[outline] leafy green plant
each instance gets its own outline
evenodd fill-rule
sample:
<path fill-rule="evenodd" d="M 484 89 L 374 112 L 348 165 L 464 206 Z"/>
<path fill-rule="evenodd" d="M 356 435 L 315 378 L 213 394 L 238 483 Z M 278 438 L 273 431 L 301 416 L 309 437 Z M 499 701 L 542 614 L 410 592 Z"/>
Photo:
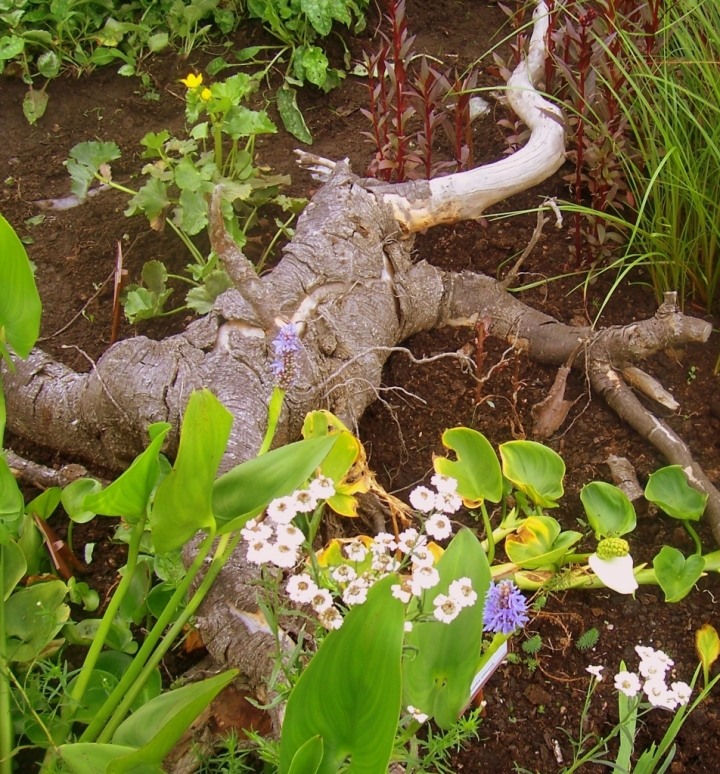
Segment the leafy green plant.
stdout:
<path fill-rule="evenodd" d="M 542 646 L 542 637 L 537 633 L 524 641 L 521 646 L 523 651 L 528 655 L 533 655 L 537 654 L 540 650 Z"/>
<path fill-rule="evenodd" d="M 94 179 L 131 195 L 125 215 L 143 212 L 153 229 L 161 230 L 167 223 L 182 240 L 194 260 L 187 268 L 188 276 L 170 275 L 162 262 L 155 260 L 146 263 L 142 272 L 142 285 L 132 284 L 125 289 L 122 299 L 126 315 L 131 322 L 167 314 L 165 305 L 173 291 L 166 283 L 172 279 L 192 286 L 185 296 L 185 304 L 171 311 L 178 312 L 189 308 L 200 314 L 208 313 L 219 294 L 231 287 L 232 282 L 215 255 L 204 257 L 190 238 L 209 227 L 210 199 L 218 192 L 225 229 L 241 250 L 245 244 L 248 231 L 257 223 L 259 210 L 270 202 L 278 206 L 289 216 L 284 220 L 276 219 L 278 233 L 256 264 L 257 271 L 261 271 L 272 247 L 280 235 L 292 236 L 291 224 L 307 201 L 279 195 L 280 186 L 289 183 L 289 177 L 270 174 L 254 165 L 254 148 L 256 135 L 277 131 L 265 111 L 253 111 L 242 104 L 257 87 L 258 81 L 240 73 L 206 87 L 201 77 L 191 74 L 183 80 L 186 86 L 186 116 L 190 126 L 189 137 L 183 140 L 174 137 L 166 130 L 148 133 L 141 142 L 145 149 L 142 156 L 149 161 L 142 170 L 148 181 L 136 192 L 112 180 L 110 163 L 120 157 L 119 147 L 113 142 L 83 142 L 74 147 L 66 164 L 72 179 L 72 192 L 82 200 Z"/>
<path fill-rule="evenodd" d="M 585 631 L 576 641 L 576 648 L 581 651 L 589 650 L 595 647 L 599 640 L 599 632 L 597 628 L 593 627 Z"/>

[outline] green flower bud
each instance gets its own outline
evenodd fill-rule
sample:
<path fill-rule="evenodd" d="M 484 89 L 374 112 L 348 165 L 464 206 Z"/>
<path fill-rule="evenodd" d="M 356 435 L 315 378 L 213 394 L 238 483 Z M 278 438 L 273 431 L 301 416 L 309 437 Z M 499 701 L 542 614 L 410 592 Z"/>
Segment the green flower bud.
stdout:
<path fill-rule="evenodd" d="M 627 541 L 621 538 L 614 537 L 601 540 L 597 545 L 596 553 L 599 558 L 605 560 L 625 556 L 629 554 L 629 545 Z"/>

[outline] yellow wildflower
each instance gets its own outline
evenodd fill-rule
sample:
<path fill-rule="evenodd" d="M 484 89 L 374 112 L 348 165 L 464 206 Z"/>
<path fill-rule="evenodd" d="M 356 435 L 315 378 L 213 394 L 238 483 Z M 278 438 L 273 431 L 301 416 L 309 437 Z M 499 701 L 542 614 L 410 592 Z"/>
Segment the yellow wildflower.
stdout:
<path fill-rule="evenodd" d="M 204 88 L 201 93 L 200 95 L 202 100 L 206 102 L 210 100 L 211 96 L 211 90 L 208 88 Z"/>
<path fill-rule="evenodd" d="M 186 78 L 181 79 L 181 82 L 189 89 L 193 89 L 198 88 L 202 84 L 203 80 L 202 74 L 197 75 L 191 72 Z"/>

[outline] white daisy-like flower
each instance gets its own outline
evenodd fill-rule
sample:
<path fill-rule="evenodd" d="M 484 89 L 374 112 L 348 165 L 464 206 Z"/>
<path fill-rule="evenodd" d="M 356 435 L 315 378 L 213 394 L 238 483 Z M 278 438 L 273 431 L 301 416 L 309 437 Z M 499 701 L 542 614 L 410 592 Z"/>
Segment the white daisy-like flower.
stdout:
<path fill-rule="evenodd" d="M 320 475 L 311 482 L 308 489 L 318 500 L 325 500 L 335 495 L 336 492 L 334 482 L 330 478 Z"/>
<path fill-rule="evenodd" d="M 428 547 L 424 545 L 421 545 L 414 548 L 412 552 L 411 557 L 413 564 L 419 566 L 432 566 L 435 560 L 434 556 Z"/>
<path fill-rule="evenodd" d="M 295 507 L 298 513 L 308 513 L 314 511 L 317 506 L 318 499 L 311 491 L 306 489 L 307 490 L 296 490 L 292 496 Z"/>
<path fill-rule="evenodd" d="M 277 525 L 277 541 L 281 543 L 286 543 L 293 546 L 300 547 L 305 540 L 305 536 L 303 532 L 292 524 Z"/>
<path fill-rule="evenodd" d="M 433 613 L 436 619 L 444 623 L 449 624 L 457 617 L 461 610 L 461 606 L 456 599 L 439 593 L 435 598 L 433 602 L 435 606 Z"/>
<path fill-rule="evenodd" d="M 273 530 L 271 526 L 265 522 L 258 522 L 257 519 L 250 519 L 245 525 L 241 531 L 241 535 L 246 542 L 251 542 L 257 540 L 267 540 L 271 538 L 273 534 Z"/>
<path fill-rule="evenodd" d="M 459 602 L 462 607 L 469 607 L 474 605 L 478 597 L 472 586 L 472 582 L 470 578 L 464 577 L 452 582 L 449 587 L 448 594 Z"/>
<path fill-rule="evenodd" d="M 395 542 L 394 535 L 386 532 L 381 532 L 375 536 L 370 546 L 370 549 L 373 554 L 382 554 L 388 551 L 394 551 L 397 547 L 397 543 Z"/>
<path fill-rule="evenodd" d="M 655 650 L 653 653 L 652 658 L 665 666 L 666 670 L 673 666 L 675 662 L 664 652 L 660 650 Z"/>
<path fill-rule="evenodd" d="M 455 492 L 439 492 L 435 497 L 435 509 L 447 514 L 452 514 L 458 511 L 462 505 L 462 500 Z"/>
<path fill-rule="evenodd" d="M 265 539 L 259 539 L 248 542 L 246 556 L 247 560 L 252 563 L 260 565 L 264 564 L 270 561 L 271 551 L 271 545 Z"/>
<path fill-rule="evenodd" d="M 621 671 L 615 675 L 614 682 L 615 688 L 626 696 L 631 698 L 637 695 L 642 690 L 642 684 L 637 674 L 627 671 Z"/>
<path fill-rule="evenodd" d="M 437 540 L 444 540 L 452 534 L 452 526 L 450 520 L 443 514 L 436 513 L 425 522 L 425 529 L 427 534 Z"/>
<path fill-rule="evenodd" d="M 267 506 L 267 512 L 268 518 L 277 524 L 289 524 L 298 512 L 293 496 L 288 496 L 275 499 Z"/>
<path fill-rule="evenodd" d="M 342 626 L 344 618 L 336 608 L 331 606 L 319 612 L 318 619 L 321 625 L 328 630 L 338 629 Z"/>
<path fill-rule="evenodd" d="M 643 660 L 653 657 L 655 653 L 654 649 L 650 647 L 639 645 L 635 646 L 635 650 L 639 657 Z"/>
<path fill-rule="evenodd" d="M 630 554 L 609 559 L 602 559 L 594 552 L 588 559 L 589 566 L 605 586 L 622 594 L 632 594 L 639 587 L 633 571 L 633 560 Z"/>
<path fill-rule="evenodd" d="M 342 597 L 344 603 L 350 606 L 363 603 L 367 600 L 368 587 L 362 579 L 356 579 L 349 584 L 344 591 Z"/>
<path fill-rule="evenodd" d="M 318 613 L 322 613 L 332 607 L 333 601 L 332 597 L 328 590 L 324 589 L 317 589 L 309 601 L 314 610 Z"/>
<path fill-rule="evenodd" d="M 426 722 L 428 718 L 427 714 L 423 713 L 418 709 L 411 705 L 408 705 L 407 710 L 417 722 L 421 723 L 421 724 Z"/>
<path fill-rule="evenodd" d="M 391 590 L 392 596 L 399 600 L 404 604 L 407 604 L 410 600 L 412 596 L 412 590 L 407 582 L 405 581 L 401 584 L 395 584 L 391 586 Z"/>
<path fill-rule="evenodd" d="M 358 562 L 363 562 L 368 553 L 368 550 L 362 542 L 358 540 L 354 540 L 344 545 L 344 551 L 346 555 L 351 561 Z"/>
<path fill-rule="evenodd" d="M 686 682 L 673 682 L 671 685 L 672 692 L 674 693 L 679 705 L 684 705 L 688 703 L 692 694 L 692 688 Z"/>
<path fill-rule="evenodd" d="M 407 634 L 413 630 L 413 623 L 410 621 L 406 621 L 404 624 L 404 630 Z"/>
<path fill-rule="evenodd" d="M 268 556 L 268 562 L 274 564 L 278 567 L 289 569 L 295 566 L 298 561 L 298 547 L 290 543 L 278 541 L 269 545 Z"/>
<path fill-rule="evenodd" d="M 357 573 L 353 568 L 346 564 L 342 564 L 334 569 L 331 574 L 334 580 L 339 583 L 349 583 L 357 578 Z"/>
<path fill-rule="evenodd" d="M 663 708 L 670 710 L 675 710 L 678 704 L 678 699 L 675 693 L 669 690 L 663 679 L 650 679 L 644 683 L 643 689 L 646 695 L 648 700 L 652 706 Z"/>
<path fill-rule="evenodd" d="M 410 584 L 413 588 L 413 593 L 419 595 L 415 588 L 422 590 L 429 589 L 433 587 L 439 583 L 440 579 L 439 573 L 437 569 L 431 566 L 420 565 L 414 567 Z"/>
<path fill-rule="evenodd" d="M 648 680 L 660 679 L 664 681 L 666 673 L 669 667 L 663 662 L 653 656 L 641 660 L 639 667 L 639 671 L 642 677 Z"/>
<path fill-rule="evenodd" d="M 371 569 L 384 575 L 394 572 L 400 569 L 400 562 L 398 561 L 392 556 L 388 554 L 380 554 L 374 556 L 371 565 Z"/>
<path fill-rule="evenodd" d="M 602 665 L 591 665 L 586 668 L 586 671 L 592 675 L 598 682 L 602 681 L 602 672 L 604 668 Z"/>
<path fill-rule="evenodd" d="M 413 528 L 408 528 L 398 535 L 398 549 L 405 554 L 411 554 L 416 547 L 424 546 L 427 542 L 425 536 L 419 536 L 418 531 Z"/>
<path fill-rule="evenodd" d="M 300 604 L 310 603 L 318 588 L 313 579 L 306 572 L 298 575 L 294 575 L 289 578 L 286 585 L 286 591 L 291 600 Z"/>
<path fill-rule="evenodd" d="M 434 510 L 435 506 L 435 492 L 424 486 L 418 486 L 411 491 L 409 497 L 410 504 L 417 510 L 424 513 L 428 513 Z"/>
<path fill-rule="evenodd" d="M 456 479 L 440 473 L 435 473 L 431 479 L 431 484 L 441 493 L 455 493 L 457 490 L 458 483 Z"/>

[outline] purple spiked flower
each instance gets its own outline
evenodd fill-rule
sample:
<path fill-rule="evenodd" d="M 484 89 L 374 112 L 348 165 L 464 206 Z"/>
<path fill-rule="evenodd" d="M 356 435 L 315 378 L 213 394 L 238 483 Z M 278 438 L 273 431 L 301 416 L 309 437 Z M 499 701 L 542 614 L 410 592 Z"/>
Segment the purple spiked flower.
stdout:
<path fill-rule="evenodd" d="M 287 323 L 281 327 L 278 334 L 273 342 L 275 357 L 271 365 L 272 370 L 278 387 L 283 390 L 288 390 L 294 385 L 297 379 L 299 354 L 302 348 L 294 323 Z"/>
<path fill-rule="evenodd" d="M 511 634 L 518 628 L 523 626 L 529 619 L 527 615 L 527 603 L 524 596 L 511 580 L 506 580 L 491 585 L 486 595 L 483 619 L 485 629 L 494 633 Z"/>

